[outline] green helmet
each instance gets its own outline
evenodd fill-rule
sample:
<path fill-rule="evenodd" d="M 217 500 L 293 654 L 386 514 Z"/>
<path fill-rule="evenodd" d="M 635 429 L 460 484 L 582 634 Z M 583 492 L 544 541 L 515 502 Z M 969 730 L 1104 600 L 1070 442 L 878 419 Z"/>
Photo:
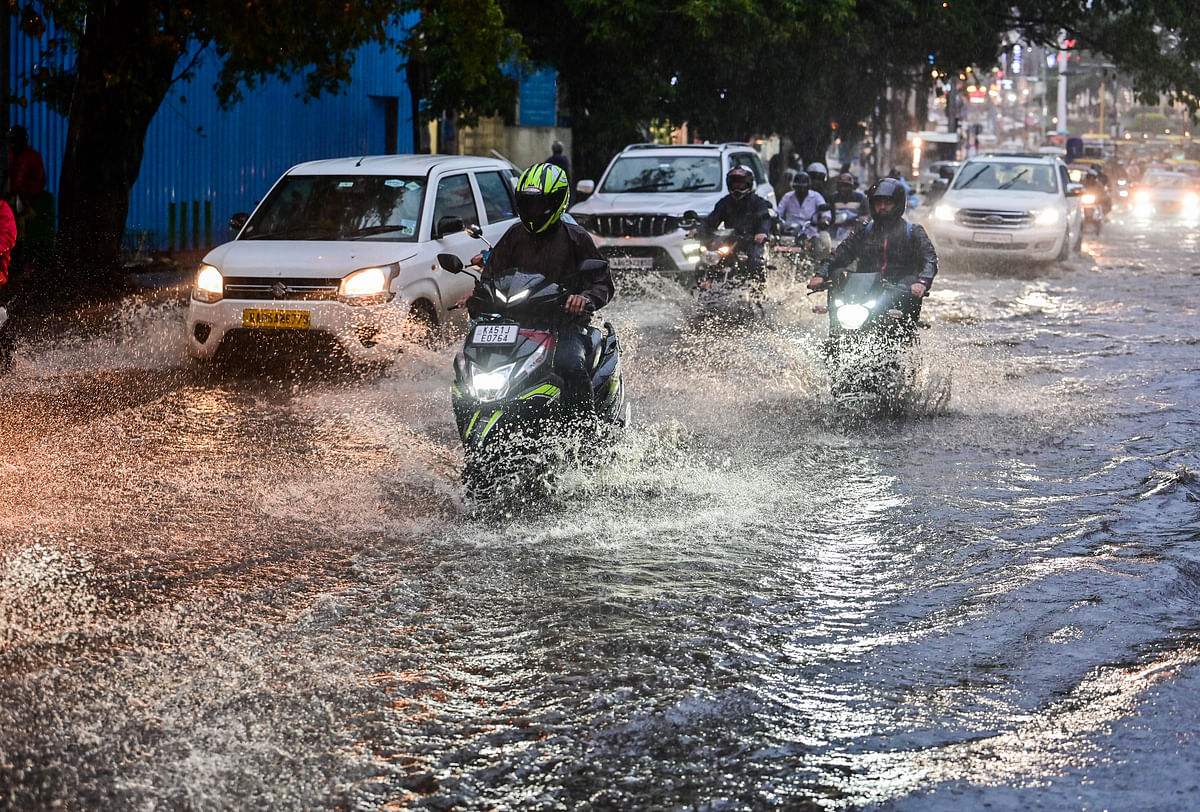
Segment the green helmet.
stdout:
<path fill-rule="evenodd" d="M 560 219 L 566 207 L 569 190 L 566 173 L 558 166 L 546 163 L 539 163 L 530 167 L 522 173 L 517 182 L 517 210 L 522 222 L 531 233 L 536 234 L 543 232 Z"/>

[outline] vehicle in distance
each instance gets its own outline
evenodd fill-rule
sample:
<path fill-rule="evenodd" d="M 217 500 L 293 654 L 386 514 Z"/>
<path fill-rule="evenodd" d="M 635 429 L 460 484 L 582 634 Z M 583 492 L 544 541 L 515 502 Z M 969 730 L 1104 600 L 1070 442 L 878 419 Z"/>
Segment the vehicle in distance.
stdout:
<path fill-rule="evenodd" d="M 1045 262 L 1066 259 L 1072 249 L 1078 250 L 1082 239 L 1082 210 L 1079 198 L 1082 186 L 1070 182 L 1066 165 L 1057 156 L 1042 154 L 987 154 L 968 159 L 957 171 L 947 191 L 938 202 L 928 222 L 928 228 L 940 255 L 951 257 Z"/>
<path fill-rule="evenodd" d="M 1133 190 L 1131 212 L 1135 219 L 1157 218 L 1193 222 L 1200 221 L 1200 179 L 1179 171 L 1157 171 L 1147 172 Z"/>
<path fill-rule="evenodd" d="M 469 276 L 446 273 L 437 262 L 437 253 L 454 253 L 467 263 L 479 248 L 462 226 L 478 222 L 493 243 L 516 221 L 513 165 L 499 159 L 465 156 L 389 155 L 312 161 L 289 168 L 250 215 L 235 215 L 230 224 L 238 236 L 206 254 L 198 270 L 186 318 L 187 345 L 191 356 L 206 360 L 241 343 L 254 344 L 262 338 L 305 350 L 337 343 L 353 360 L 380 361 L 392 359 L 399 345 L 416 327 L 433 328 L 444 321 L 450 308 L 473 284 Z"/>
<path fill-rule="evenodd" d="M 677 145 L 635 144 L 626 147 L 611 160 L 598 184 L 590 180 L 578 181 L 577 192 L 586 198 L 569 209 L 579 224 L 588 230 L 613 271 L 655 272 L 693 276 L 703 248 L 701 241 L 689 238 L 680 225 L 684 211 L 694 210 L 703 215 L 711 211 L 727 191 L 724 178 L 729 169 L 739 165 L 749 167 L 757 181 L 756 193 L 775 205 L 775 196 L 755 147 L 745 143 Z"/>

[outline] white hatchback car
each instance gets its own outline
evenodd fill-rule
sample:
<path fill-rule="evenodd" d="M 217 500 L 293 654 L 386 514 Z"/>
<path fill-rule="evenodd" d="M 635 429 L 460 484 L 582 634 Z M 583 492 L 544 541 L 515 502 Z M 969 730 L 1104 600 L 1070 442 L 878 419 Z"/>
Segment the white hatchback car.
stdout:
<path fill-rule="evenodd" d="M 295 346 L 314 336 L 334 339 L 355 361 L 389 360 L 415 320 L 431 328 L 444 321 L 449 307 L 474 286 L 470 275 L 444 272 L 435 257 L 445 251 L 468 262 L 484 245 L 463 232 L 462 226 L 477 222 L 492 243 L 517 221 L 514 188 L 515 169 L 510 163 L 492 158 L 433 155 L 388 155 L 314 161 L 292 167 L 280 178 L 250 216 L 236 215 L 231 227 L 241 226 L 235 239 L 208 252 L 199 267 L 186 318 L 188 350 L 196 358 L 209 359 L 239 338 L 273 336 Z"/>
<path fill-rule="evenodd" d="M 589 179 L 578 182 L 577 191 L 589 197 L 569 209 L 579 224 L 588 230 L 612 270 L 680 274 L 693 274 L 703 246 L 679 226 L 685 211 L 692 210 L 706 216 L 726 193 L 725 175 L 732 166 L 746 166 L 754 173 L 757 183 L 756 193 L 775 205 L 775 195 L 754 146 L 738 143 L 674 145 L 632 144 L 613 158 L 597 185 Z"/>
<path fill-rule="evenodd" d="M 928 222 L 928 229 L 940 255 L 1040 262 L 1065 260 L 1072 249 L 1079 250 L 1082 234 L 1081 185 L 1070 183 L 1066 165 L 1056 156 L 1037 154 L 990 154 L 973 157 L 962 164 L 946 192 L 939 200 Z"/>

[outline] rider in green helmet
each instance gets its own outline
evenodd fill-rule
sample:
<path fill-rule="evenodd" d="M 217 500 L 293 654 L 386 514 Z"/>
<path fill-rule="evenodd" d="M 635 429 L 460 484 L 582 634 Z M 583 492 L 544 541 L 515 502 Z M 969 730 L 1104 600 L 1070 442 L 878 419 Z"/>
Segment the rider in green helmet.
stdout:
<path fill-rule="evenodd" d="M 569 197 L 568 177 L 561 168 L 553 164 L 539 163 L 527 168 L 516 183 L 517 211 L 520 221 L 509 228 L 492 249 L 482 272 L 484 279 L 515 269 L 534 271 L 563 286 L 570 294 L 563 304 L 565 315 L 555 351 L 555 367 L 568 387 L 563 396 L 567 406 L 587 413 L 594 408 L 590 373 L 585 361 L 589 347 L 586 331 L 591 313 L 607 304 L 614 297 L 614 284 L 608 268 L 588 274 L 581 273 L 580 265 L 586 259 L 602 259 L 589 233 L 577 224 L 562 219 Z"/>

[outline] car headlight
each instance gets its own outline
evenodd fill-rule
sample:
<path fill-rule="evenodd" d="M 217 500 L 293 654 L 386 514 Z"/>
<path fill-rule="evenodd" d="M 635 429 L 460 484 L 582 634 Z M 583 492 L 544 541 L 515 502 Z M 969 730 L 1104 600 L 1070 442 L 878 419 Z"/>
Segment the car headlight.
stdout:
<path fill-rule="evenodd" d="M 955 221 L 956 212 L 955 208 L 949 205 L 942 204 L 935 207 L 933 217 L 938 220 L 945 221 Z"/>
<path fill-rule="evenodd" d="M 845 329 L 854 330 L 859 329 L 866 321 L 870 314 L 870 310 L 865 306 L 861 304 L 848 304 L 837 307 L 836 313 L 839 324 Z"/>
<path fill-rule="evenodd" d="M 1139 190 L 1134 195 L 1135 204 L 1146 204 L 1150 202 L 1150 195 L 1148 191 L 1144 190 Z"/>
<path fill-rule="evenodd" d="M 192 294 L 193 298 L 200 302 L 213 303 L 220 301 L 223 297 L 223 277 L 219 270 L 214 266 L 203 263 L 198 270 Z"/>
<path fill-rule="evenodd" d="M 386 300 L 389 292 L 390 272 L 388 268 L 380 267 L 369 267 L 354 272 L 346 276 L 341 282 L 339 290 L 339 298 L 348 303 L 355 304 L 368 304 L 379 303 Z"/>
<path fill-rule="evenodd" d="M 1193 193 L 1188 193 L 1183 197 L 1182 206 L 1185 210 L 1193 211 L 1200 207 L 1200 195 Z"/>
<path fill-rule="evenodd" d="M 1034 223 L 1042 226 L 1059 224 L 1062 220 L 1061 211 L 1056 208 L 1049 208 L 1037 212 Z"/>

